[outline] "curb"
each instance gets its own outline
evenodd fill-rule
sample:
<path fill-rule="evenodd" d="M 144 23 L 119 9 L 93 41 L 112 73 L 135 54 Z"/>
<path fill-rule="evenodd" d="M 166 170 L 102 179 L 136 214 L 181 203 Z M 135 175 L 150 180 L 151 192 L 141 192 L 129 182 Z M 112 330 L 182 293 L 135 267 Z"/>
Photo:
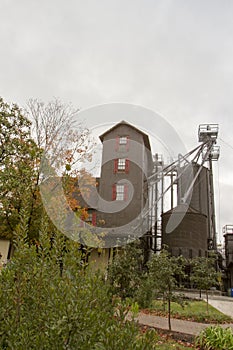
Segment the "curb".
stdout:
<path fill-rule="evenodd" d="M 160 332 L 160 333 L 168 335 L 170 337 L 175 340 L 179 340 L 184 342 L 188 342 L 194 344 L 195 338 L 196 336 L 192 334 L 170 330 L 165 329 L 153 326 L 149 326 L 145 324 L 141 323 L 138 323 L 138 324 L 141 328 L 144 327 L 145 327 L 149 329 L 154 329 Z"/>

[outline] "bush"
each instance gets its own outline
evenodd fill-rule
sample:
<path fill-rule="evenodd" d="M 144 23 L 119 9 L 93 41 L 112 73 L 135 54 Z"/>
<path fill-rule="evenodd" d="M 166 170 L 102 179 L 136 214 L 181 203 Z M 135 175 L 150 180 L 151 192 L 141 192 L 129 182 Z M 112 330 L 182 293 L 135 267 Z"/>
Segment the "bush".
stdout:
<path fill-rule="evenodd" d="M 111 295 L 102 275 L 93 273 L 83 266 L 77 243 L 68 240 L 58 233 L 54 233 L 52 242 L 48 237 L 45 226 L 40 239 L 40 244 L 32 247 L 26 240 L 25 226 L 23 222 L 17 233 L 16 252 L 14 257 L 0 275 L 0 348 L 6 350 L 42 349 L 57 350 L 69 349 L 94 350 L 111 350 L 120 349 L 133 350 L 154 349 L 153 340 L 156 333 L 140 334 L 137 324 L 125 320 L 125 316 L 128 310 L 119 304 L 117 299 L 112 302 Z M 123 312 L 116 313 L 120 308 Z"/>
<path fill-rule="evenodd" d="M 108 274 L 108 281 L 111 287 L 112 293 L 118 296 L 123 299 L 126 298 L 134 298 L 138 291 L 141 285 L 144 273 L 143 266 L 143 251 L 140 245 L 140 242 L 136 241 L 135 242 L 122 247 L 118 249 L 111 264 L 110 263 Z"/>
<path fill-rule="evenodd" d="M 233 348 L 233 333 L 231 328 L 225 328 L 225 329 L 220 326 L 214 326 L 212 327 L 208 327 L 204 329 L 196 339 L 196 346 L 197 346 L 204 350 L 232 350 Z"/>
<path fill-rule="evenodd" d="M 141 308 L 149 308 L 153 305 L 152 304 L 154 297 L 155 292 L 154 294 L 153 282 L 149 277 L 147 273 L 145 273 L 140 282 L 141 282 L 140 285 L 135 294 L 135 300 Z"/>

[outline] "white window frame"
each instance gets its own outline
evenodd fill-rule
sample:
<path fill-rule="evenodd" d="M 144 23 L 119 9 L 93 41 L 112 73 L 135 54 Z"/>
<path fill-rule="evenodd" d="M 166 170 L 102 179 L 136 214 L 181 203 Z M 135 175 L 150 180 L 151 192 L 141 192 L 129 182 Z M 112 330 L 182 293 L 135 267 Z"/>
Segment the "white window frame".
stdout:
<path fill-rule="evenodd" d="M 125 185 L 123 184 L 124 185 L 120 184 L 117 184 L 116 187 L 116 200 L 123 201 L 124 201 L 125 197 Z"/>
<path fill-rule="evenodd" d="M 119 139 L 119 145 L 126 145 L 128 141 L 127 136 L 120 136 Z"/>
<path fill-rule="evenodd" d="M 118 161 L 117 167 L 118 171 L 125 171 L 126 167 L 126 159 L 124 158 L 119 158 Z"/>

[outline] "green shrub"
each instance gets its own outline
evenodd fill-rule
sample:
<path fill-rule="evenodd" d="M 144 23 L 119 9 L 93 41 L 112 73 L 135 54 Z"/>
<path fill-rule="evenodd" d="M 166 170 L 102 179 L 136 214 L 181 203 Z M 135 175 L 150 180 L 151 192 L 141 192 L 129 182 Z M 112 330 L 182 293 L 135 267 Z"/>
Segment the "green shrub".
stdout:
<path fill-rule="evenodd" d="M 140 245 L 140 242 L 136 241 L 118 249 L 111 264 L 110 263 L 108 274 L 108 281 L 111 287 L 111 290 L 113 294 L 118 296 L 123 299 L 126 298 L 134 298 L 138 291 L 141 285 L 142 279 L 144 274 L 143 265 L 143 251 Z"/>
<path fill-rule="evenodd" d="M 225 329 L 220 326 L 214 326 L 212 327 L 208 327 L 204 329 L 196 339 L 196 346 L 197 346 L 204 350 L 232 350 L 233 348 L 233 333 L 231 328 L 225 328 Z"/>
<path fill-rule="evenodd" d="M 26 349 L 37 350 L 47 349 L 52 350 L 104 350 L 124 349 L 129 350 L 154 350 L 155 344 L 152 340 L 156 338 L 155 332 L 143 334 L 139 331 L 138 325 L 134 322 L 125 321 L 128 310 L 127 305 L 121 305 L 117 299 L 112 300 L 109 288 L 101 274 L 94 273 L 83 267 L 82 260 L 76 243 L 68 240 L 58 233 L 54 232 L 52 243 L 48 237 L 46 227 L 42 231 L 39 246 L 30 246 L 25 239 L 27 235 L 25 221 L 21 222 L 21 228 L 17 231 L 16 250 L 14 258 L 0 274 L 0 349 L 7 350 L 22 350 Z"/>
<path fill-rule="evenodd" d="M 152 304 L 154 295 L 153 284 L 151 280 L 148 275 L 149 274 L 145 274 L 142 278 L 140 284 L 140 285 L 135 294 L 135 299 L 140 307 L 141 308 L 150 308 Z"/>

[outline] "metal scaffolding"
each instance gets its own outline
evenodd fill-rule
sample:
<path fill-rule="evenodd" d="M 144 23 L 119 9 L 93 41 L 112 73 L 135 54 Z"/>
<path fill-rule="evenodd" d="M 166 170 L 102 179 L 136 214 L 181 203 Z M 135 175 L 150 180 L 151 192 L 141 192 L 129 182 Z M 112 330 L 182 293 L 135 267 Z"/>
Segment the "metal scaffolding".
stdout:
<path fill-rule="evenodd" d="M 208 246 L 208 250 L 217 249 L 216 234 L 215 211 L 214 194 L 213 171 L 212 162 L 218 160 L 219 156 L 219 148 L 216 144 L 218 133 L 218 124 L 200 124 L 198 131 L 198 139 L 201 144 L 186 154 L 184 155 L 179 154 L 176 160 L 169 165 L 165 165 L 162 156 L 158 154 L 155 154 L 154 159 L 154 166 L 152 175 L 148 178 L 149 198 L 149 207 L 145 214 L 147 218 L 148 226 L 148 235 L 150 238 L 150 249 L 154 252 L 161 250 L 162 227 L 161 220 L 161 216 L 164 211 L 164 198 L 166 193 L 170 192 L 170 209 L 173 209 L 176 204 L 188 203 L 188 201 L 192 193 L 195 184 L 201 172 L 203 167 L 207 164 L 209 172 L 209 178 L 207 186 L 208 198 L 208 225 L 209 229 Z M 183 193 L 181 193 L 181 182 L 185 172 L 187 173 L 190 172 L 190 180 L 187 187 Z M 192 169 L 194 164 L 198 164 L 198 170 L 194 175 Z M 169 185 L 165 185 L 166 178 L 170 179 Z M 174 193 L 175 189 L 177 203 L 175 203 Z"/>

